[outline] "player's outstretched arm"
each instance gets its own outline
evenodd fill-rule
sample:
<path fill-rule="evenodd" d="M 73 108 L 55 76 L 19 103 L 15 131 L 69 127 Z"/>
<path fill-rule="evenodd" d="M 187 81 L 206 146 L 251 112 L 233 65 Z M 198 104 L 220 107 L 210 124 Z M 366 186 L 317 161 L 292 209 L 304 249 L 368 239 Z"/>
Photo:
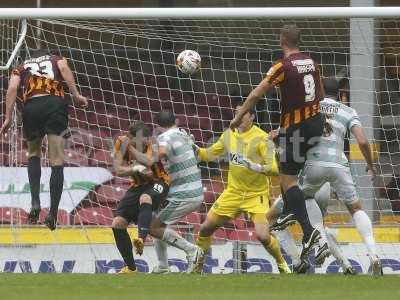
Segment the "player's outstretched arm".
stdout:
<path fill-rule="evenodd" d="M 4 133 L 8 130 L 12 123 L 12 113 L 14 105 L 16 100 L 18 88 L 20 83 L 21 79 L 19 75 L 13 74 L 10 78 L 8 87 L 6 95 L 6 114 L 4 122 L 0 130 L 0 134 Z"/>
<path fill-rule="evenodd" d="M 88 106 L 88 102 L 86 97 L 82 96 L 79 92 L 76 86 L 75 80 L 72 72 L 68 65 L 66 59 L 62 59 L 57 62 L 60 72 L 68 87 L 70 92 L 72 95 L 75 102 L 76 103 L 82 107 L 86 107 Z"/>
<path fill-rule="evenodd" d="M 219 139 L 214 144 L 207 148 L 204 148 L 198 147 L 197 152 L 198 159 L 201 161 L 205 161 L 206 162 L 210 161 L 214 161 L 220 157 L 225 151 L 224 140 L 225 136 L 224 132 Z"/>
<path fill-rule="evenodd" d="M 269 82 L 269 78 L 267 77 L 259 83 L 259 84 L 256 88 L 252 90 L 241 107 L 238 111 L 233 120 L 231 121 L 230 126 L 231 129 L 234 129 L 238 127 L 243 117 L 250 109 L 254 107 L 259 100 L 261 98 L 271 89 L 273 85 Z"/>
<path fill-rule="evenodd" d="M 375 176 L 377 172 L 376 168 L 375 168 L 371 151 L 371 148 L 368 140 L 361 126 L 354 126 L 350 129 L 352 133 L 356 139 L 360 149 L 367 163 L 368 168 L 372 173 L 373 176 Z"/>

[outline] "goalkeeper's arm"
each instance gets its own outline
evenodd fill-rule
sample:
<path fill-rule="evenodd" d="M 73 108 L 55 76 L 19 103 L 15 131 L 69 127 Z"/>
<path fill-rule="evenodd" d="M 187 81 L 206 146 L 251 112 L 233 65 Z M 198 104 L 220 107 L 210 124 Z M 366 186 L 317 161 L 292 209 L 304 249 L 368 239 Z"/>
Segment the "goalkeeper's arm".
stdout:
<path fill-rule="evenodd" d="M 271 163 L 267 164 L 261 164 L 253 162 L 250 160 L 245 158 L 244 160 L 243 158 L 243 165 L 249 169 L 255 171 L 255 172 L 264 174 L 267 176 L 275 176 L 279 175 L 279 172 L 278 165 L 275 159 L 274 158 L 271 165 Z"/>
<path fill-rule="evenodd" d="M 278 164 L 275 153 L 275 148 L 272 143 L 269 139 L 259 143 L 257 147 L 258 153 L 262 159 L 262 163 L 258 163 L 254 162 L 247 158 L 243 158 L 243 165 L 249 169 L 259 173 L 262 173 L 268 176 L 275 176 L 279 175 L 279 169 Z"/>
<path fill-rule="evenodd" d="M 206 162 L 210 161 L 214 161 L 220 157 L 225 151 L 224 141 L 225 133 L 223 133 L 216 143 L 207 148 L 203 148 L 196 146 L 198 145 L 193 144 L 194 149 L 197 156 L 200 161 L 204 161 Z"/>

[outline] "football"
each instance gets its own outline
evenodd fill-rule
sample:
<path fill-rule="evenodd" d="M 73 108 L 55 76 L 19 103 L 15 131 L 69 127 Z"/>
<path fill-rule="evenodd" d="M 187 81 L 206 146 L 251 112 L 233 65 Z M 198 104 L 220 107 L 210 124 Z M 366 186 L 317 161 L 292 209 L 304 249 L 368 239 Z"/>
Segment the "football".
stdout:
<path fill-rule="evenodd" d="M 179 70 L 185 74 L 190 75 L 194 74 L 200 69 L 201 63 L 201 58 L 199 54 L 195 51 L 191 50 L 183 50 L 178 56 L 176 62 L 176 64 Z"/>

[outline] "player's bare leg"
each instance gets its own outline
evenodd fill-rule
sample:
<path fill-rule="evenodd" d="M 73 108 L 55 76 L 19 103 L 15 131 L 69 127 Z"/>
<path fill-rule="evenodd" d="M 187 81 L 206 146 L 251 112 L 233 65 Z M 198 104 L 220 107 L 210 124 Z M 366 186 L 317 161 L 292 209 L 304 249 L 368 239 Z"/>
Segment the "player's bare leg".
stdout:
<path fill-rule="evenodd" d="M 212 240 L 212 236 L 216 230 L 232 218 L 225 216 L 221 216 L 216 214 L 211 211 L 209 211 L 205 220 L 201 225 L 198 237 L 196 243 L 202 251 L 198 256 L 194 266 L 193 273 L 201 273 L 203 270 L 204 261 L 207 254 L 211 245 Z"/>
<path fill-rule="evenodd" d="M 297 175 L 292 175 L 280 174 L 280 181 L 285 197 L 284 197 L 287 202 L 289 208 L 295 215 L 297 220 L 301 226 L 303 231 L 303 242 L 302 257 L 307 257 L 310 250 L 314 248 L 317 245 L 320 238 L 320 234 L 318 230 L 314 228 L 310 223 L 307 212 L 306 207 L 304 194 L 298 185 L 298 179 Z"/>
<path fill-rule="evenodd" d="M 281 252 L 279 243 L 277 239 L 272 235 L 270 233 L 268 225 L 266 218 L 264 214 L 255 214 L 252 216 L 252 220 L 255 226 L 255 232 L 257 238 L 266 250 L 275 260 L 277 264 L 280 273 L 292 273 L 288 266 Z"/>
<path fill-rule="evenodd" d="M 49 148 L 48 153 L 51 167 L 50 188 L 50 200 L 51 200 L 49 213 L 45 220 L 45 224 L 51 230 L 56 229 L 58 208 L 60 202 L 63 189 L 64 179 L 64 149 L 65 141 L 63 137 L 58 135 L 49 134 L 47 135 Z"/>
<path fill-rule="evenodd" d="M 127 230 L 128 225 L 128 221 L 124 218 L 120 216 L 116 216 L 113 220 L 112 225 L 112 229 L 117 247 L 126 265 L 119 273 L 122 274 L 132 274 L 137 272 L 135 261 L 133 255 L 133 248 L 131 239 Z"/>
<path fill-rule="evenodd" d="M 42 138 L 38 138 L 27 142 L 28 148 L 28 175 L 30 187 L 31 195 L 31 209 L 29 215 L 29 220 L 31 224 L 36 224 L 38 221 L 41 209 L 40 196 L 40 189 L 41 167 L 41 152 Z"/>

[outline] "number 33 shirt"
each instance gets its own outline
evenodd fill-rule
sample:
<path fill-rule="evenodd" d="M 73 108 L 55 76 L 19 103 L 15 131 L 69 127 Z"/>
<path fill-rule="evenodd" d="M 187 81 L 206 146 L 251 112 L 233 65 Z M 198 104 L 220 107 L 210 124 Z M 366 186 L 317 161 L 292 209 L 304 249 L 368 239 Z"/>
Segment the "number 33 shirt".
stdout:
<path fill-rule="evenodd" d="M 319 104 L 323 96 L 320 77 L 320 73 L 318 67 L 313 60 L 307 55 L 303 53 L 294 53 L 273 65 L 268 72 L 265 79 L 271 84 L 280 88 L 281 110 L 281 122 L 280 127 L 287 128 L 294 124 L 298 124 L 319 112 Z"/>
<path fill-rule="evenodd" d="M 21 81 L 23 88 L 23 101 L 26 102 L 36 95 L 52 95 L 62 97 L 64 97 L 64 92 L 62 83 L 63 79 L 57 64 L 58 61 L 64 59 L 63 57 L 54 55 L 46 55 L 39 57 L 30 59 L 25 61 L 12 71 L 12 74 L 21 77 Z"/>

